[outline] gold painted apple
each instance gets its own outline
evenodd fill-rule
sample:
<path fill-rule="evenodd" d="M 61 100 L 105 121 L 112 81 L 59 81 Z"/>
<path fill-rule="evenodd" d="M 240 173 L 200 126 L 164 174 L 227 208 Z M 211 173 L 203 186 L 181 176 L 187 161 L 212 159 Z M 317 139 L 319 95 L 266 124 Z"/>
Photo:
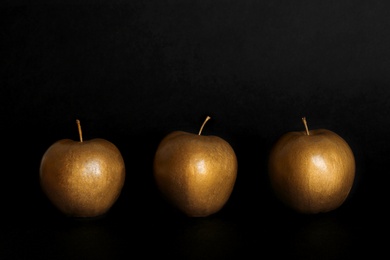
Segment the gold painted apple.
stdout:
<path fill-rule="evenodd" d="M 202 128 L 211 117 L 207 116 L 200 129 L 199 134 L 181 131 L 174 131 L 164 137 L 158 146 L 155 155 L 153 165 L 153 172 L 155 181 L 158 188 L 162 194 L 170 203 L 189 217 L 206 217 L 221 210 L 228 200 L 233 190 L 237 175 L 237 160 L 235 152 L 229 143 L 220 137 L 211 135 L 208 136 L 202 135 Z"/>
<path fill-rule="evenodd" d="M 56 142 L 49 147 L 44 154 L 41 160 L 40 169 L 40 184 L 43 191 L 51 202 L 63 213 L 70 217 L 97 217 L 106 213 L 113 205 L 119 197 L 125 181 L 125 165 L 121 153 L 114 144 L 104 139 L 99 138 L 83 141 L 81 129 L 80 120 L 75 120 L 78 126 L 80 141 L 76 141 L 69 139 L 63 139 Z"/>
<path fill-rule="evenodd" d="M 326 129 L 309 130 L 307 124 L 306 117 L 302 118 L 306 130 L 286 133 L 280 137 L 272 147 L 269 155 L 268 170 L 269 178 L 271 186 L 277 197 L 287 206 L 298 212 L 308 214 L 313 214 L 335 210 L 343 204 L 349 195 L 353 185 L 355 176 L 355 160 L 353 152 L 349 145 L 344 139 L 334 132 Z"/>

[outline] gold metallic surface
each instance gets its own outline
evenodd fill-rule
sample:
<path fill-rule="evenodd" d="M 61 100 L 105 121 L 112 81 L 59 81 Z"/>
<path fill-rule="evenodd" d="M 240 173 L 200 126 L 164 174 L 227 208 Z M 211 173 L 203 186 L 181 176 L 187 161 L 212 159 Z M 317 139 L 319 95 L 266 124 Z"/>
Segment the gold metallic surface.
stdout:
<path fill-rule="evenodd" d="M 40 170 L 40 183 L 44 192 L 53 204 L 61 211 L 65 214 L 72 217 L 94 217 L 99 216 L 107 212 L 119 197 L 125 180 L 125 164 L 120 152 L 115 145 L 106 140 L 100 138 L 82 142 L 78 142 L 67 139 L 59 140 L 48 148 L 41 159 Z"/>
<path fill-rule="evenodd" d="M 237 175 L 237 159 L 234 151 L 230 144 L 221 138 L 216 136 L 205 136 L 188 133 L 181 131 L 175 131 L 163 138 L 158 147 L 154 159 L 154 177 L 157 185 L 161 192 L 170 202 L 187 215 L 191 217 L 204 217 L 217 212 L 223 207 L 228 200 L 233 190 Z"/>
<path fill-rule="evenodd" d="M 304 132 L 290 132 L 283 135 L 274 145 L 271 150 L 269 158 L 269 176 L 271 185 L 277 196 L 287 205 L 299 212 L 304 213 L 312 213 L 327 212 L 335 209 L 342 205 L 348 196 L 352 187 L 355 176 L 355 159 L 352 150 L 345 140 L 335 133 L 325 129 L 319 129 L 317 130 L 311 130 L 309 136 Z"/>

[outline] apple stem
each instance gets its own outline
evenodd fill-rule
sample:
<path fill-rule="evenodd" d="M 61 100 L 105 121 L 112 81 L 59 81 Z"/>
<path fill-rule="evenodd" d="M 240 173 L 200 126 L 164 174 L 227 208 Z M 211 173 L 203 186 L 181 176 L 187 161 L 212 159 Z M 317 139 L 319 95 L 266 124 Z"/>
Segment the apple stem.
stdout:
<path fill-rule="evenodd" d="M 78 130 L 79 134 L 80 142 L 83 142 L 82 133 L 81 127 L 80 120 L 76 119 L 77 127 L 78 125 Z"/>
<path fill-rule="evenodd" d="M 207 116 L 201 127 L 199 132 L 198 135 L 201 135 L 201 133 L 206 123 L 211 117 L 209 116 Z"/>
<path fill-rule="evenodd" d="M 302 120 L 304 124 L 306 130 L 306 134 L 309 135 L 310 135 L 308 128 L 307 121 L 306 122 L 306 117 L 303 117 Z"/>

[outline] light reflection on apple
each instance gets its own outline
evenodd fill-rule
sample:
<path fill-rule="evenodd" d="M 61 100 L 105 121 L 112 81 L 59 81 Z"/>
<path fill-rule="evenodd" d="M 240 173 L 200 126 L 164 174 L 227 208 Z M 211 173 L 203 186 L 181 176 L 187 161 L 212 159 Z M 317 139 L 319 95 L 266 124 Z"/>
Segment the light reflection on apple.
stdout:
<path fill-rule="evenodd" d="M 323 157 L 319 155 L 315 155 L 317 156 L 313 156 L 311 159 L 314 165 L 323 172 L 326 172 L 328 169 L 326 162 L 325 162 Z"/>

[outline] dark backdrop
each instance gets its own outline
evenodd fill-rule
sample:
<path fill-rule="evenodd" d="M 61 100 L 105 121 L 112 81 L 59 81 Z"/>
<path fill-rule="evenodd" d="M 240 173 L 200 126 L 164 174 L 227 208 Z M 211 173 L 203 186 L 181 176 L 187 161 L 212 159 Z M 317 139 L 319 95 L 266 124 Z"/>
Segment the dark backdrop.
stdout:
<path fill-rule="evenodd" d="M 34 255 L 47 258 L 63 254 L 65 258 L 91 255 L 111 259 L 122 254 L 158 254 L 193 259 L 210 256 L 216 258 L 252 254 L 319 259 L 352 258 L 361 254 L 382 251 L 379 239 L 388 223 L 384 215 L 386 208 L 390 117 L 390 6 L 387 1 L 173 1 L 75 1 L 27 4 L 15 1 L 0 6 L 1 36 L 1 120 L 3 140 L 1 194 L 4 231 L 0 236 L 3 240 L 1 253 L 16 259 Z M 284 208 L 274 198 L 269 188 L 266 172 L 267 155 L 274 141 L 285 132 L 303 130 L 302 116 L 307 116 L 309 129 L 326 128 L 339 134 L 349 143 L 356 157 L 356 179 L 349 198 L 343 206 L 334 212 L 307 217 L 295 214 Z M 172 130 L 182 130 L 197 133 L 207 114 L 212 117 L 202 132 L 206 135 L 217 135 L 229 142 L 236 151 L 239 167 L 237 182 L 230 200 L 220 213 L 205 219 L 187 219 L 169 207 L 157 193 L 152 176 L 152 160 L 159 141 Z M 40 159 L 47 148 L 56 141 L 63 138 L 78 139 L 76 119 L 81 119 L 84 140 L 99 137 L 112 141 L 122 151 L 126 165 L 126 182 L 120 198 L 106 217 L 95 221 L 73 222 L 56 212 L 41 193 L 38 180 Z"/>

